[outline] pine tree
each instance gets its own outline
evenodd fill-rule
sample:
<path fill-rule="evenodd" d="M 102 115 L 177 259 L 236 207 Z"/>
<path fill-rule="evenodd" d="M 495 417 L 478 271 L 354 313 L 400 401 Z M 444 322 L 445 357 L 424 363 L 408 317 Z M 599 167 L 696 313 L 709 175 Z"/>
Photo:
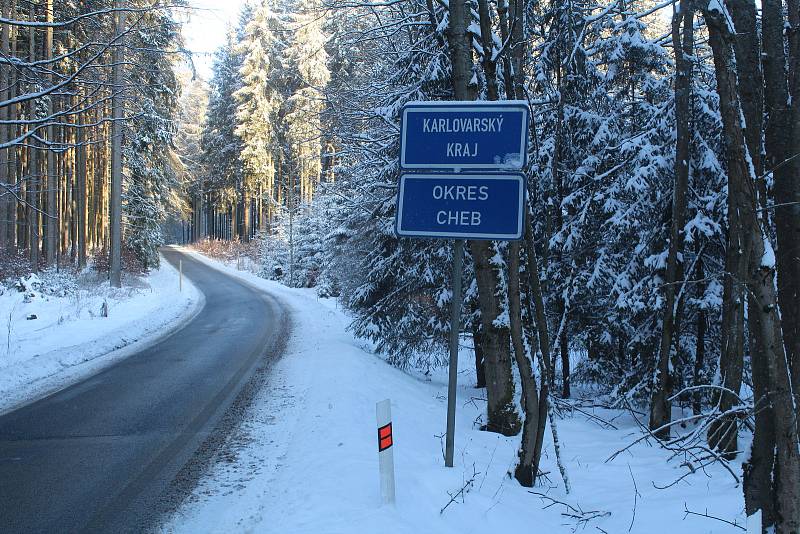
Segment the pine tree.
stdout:
<path fill-rule="evenodd" d="M 131 87 L 137 87 L 136 109 L 129 103 L 127 111 L 135 117 L 126 124 L 125 139 L 126 180 L 123 194 L 125 223 L 125 240 L 145 269 L 159 266 L 158 248 L 163 244 L 162 227 L 165 221 L 171 191 L 179 187 L 175 166 L 177 162 L 173 152 L 175 127 L 178 108 L 178 80 L 173 68 L 173 61 L 166 60 L 151 51 L 177 48 L 180 42 L 179 27 L 162 12 L 148 13 L 145 28 L 136 33 L 135 41 L 131 43 L 135 52 L 129 59 L 134 68 L 129 68 L 126 75 Z"/>

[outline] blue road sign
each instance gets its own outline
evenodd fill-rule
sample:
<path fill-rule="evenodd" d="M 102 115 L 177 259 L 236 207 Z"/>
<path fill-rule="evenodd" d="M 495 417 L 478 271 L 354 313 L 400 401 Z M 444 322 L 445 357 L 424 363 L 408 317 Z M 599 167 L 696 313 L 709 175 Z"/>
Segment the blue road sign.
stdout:
<path fill-rule="evenodd" d="M 525 189 L 523 177 L 518 174 L 492 175 L 437 174 L 405 174 L 401 176 L 396 226 L 398 236 L 417 237 L 471 239 L 516 240 L 523 236 L 524 206 Z"/>
<path fill-rule="evenodd" d="M 444 101 L 440 102 L 410 102 L 404 106 L 402 116 L 401 147 L 401 168 L 408 170 L 462 169 L 467 170 L 517 171 L 524 168 L 527 156 L 528 118 L 529 109 L 525 101 Z"/>

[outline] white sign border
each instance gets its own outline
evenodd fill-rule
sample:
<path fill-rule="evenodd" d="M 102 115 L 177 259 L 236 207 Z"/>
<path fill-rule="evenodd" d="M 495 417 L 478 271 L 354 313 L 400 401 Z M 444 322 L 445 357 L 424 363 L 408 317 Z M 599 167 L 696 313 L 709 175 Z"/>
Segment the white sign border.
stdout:
<path fill-rule="evenodd" d="M 406 103 L 403 107 L 401 117 L 401 131 L 400 168 L 404 170 L 459 169 L 471 169 L 489 171 L 520 171 L 525 168 L 528 159 L 527 148 L 527 138 L 529 134 L 530 109 L 527 102 L 518 100 L 506 100 L 502 101 L 414 101 Z M 406 164 L 407 130 L 407 115 L 409 111 L 427 110 L 443 113 L 486 112 L 523 112 L 522 130 L 520 138 L 520 151 L 522 157 L 520 166 L 510 166 L 506 164 L 462 164 L 458 165 L 444 164 Z"/>
<path fill-rule="evenodd" d="M 493 174 L 461 174 L 457 173 L 437 174 L 405 173 L 401 174 L 398 195 L 397 211 L 395 219 L 395 232 L 398 237 L 488 240 L 519 240 L 523 238 L 524 232 L 526 190 L 525 185 L 525 178 L 523 173 L 516 173 Z M 517 232 L 513 234 L 500 234 L 457 232 L 414 232 L 402 231 L 403 197 L 406 177 L 428 179 L 480 180 L 517 180 L 519 187 L 519 199 L 517 225 Z"/>

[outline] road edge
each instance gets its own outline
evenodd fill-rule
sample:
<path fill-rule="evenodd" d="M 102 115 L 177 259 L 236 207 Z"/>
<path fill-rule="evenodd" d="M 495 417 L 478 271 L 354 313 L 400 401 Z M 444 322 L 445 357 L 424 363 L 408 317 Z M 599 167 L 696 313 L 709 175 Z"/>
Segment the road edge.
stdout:
<path fill-rule="evenodd" d="M 277 295 L 244 279 L 218 268 L 212 260 L 199 253 L 182 247 L 180 251 L 202 261 L 206 265 L 250 288 L 261 295 L 282 311 L 279 332 L 273 345 L 267 346 L 259 357 L 253 364 L 246 379 L 242 381 L 239 391 L 219 418 L 216 424 L 191 457 L 179 470 L 159 499 L 160 509 L 155 511 L 155 517 L 150 532 L 168 532 L 167 527 L 173 518 L 191 497 L 202 479 L 210 474 L 215 465 L 224 458 L 226 454 L 236 454 L 233 448 L 238 432 L 261 392 L 268 385 L 273 365 L 284 356 L 289 341 L 294 333 L 293 309 Z"/>

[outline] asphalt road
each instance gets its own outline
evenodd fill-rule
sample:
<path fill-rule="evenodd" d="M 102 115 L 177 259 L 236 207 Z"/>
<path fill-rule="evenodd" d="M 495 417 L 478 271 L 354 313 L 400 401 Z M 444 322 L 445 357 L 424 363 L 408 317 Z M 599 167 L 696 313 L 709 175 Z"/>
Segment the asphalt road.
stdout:
<path fill-rule="evenodd" d="M 0 417 L 0 533 L 32 532 L 141 532 L 153 529 L 160 514 L 174 506 L 174 501 L 197 477 L 185 476 L 199 460 L 202 451 L 223 442 L 234 412 L 256 374 L 279 356 L 289 330 L 287 315 L 278 301 L 177 251 L 167 249 L 163 253 L 173 265 L 182 257 L 184 274 L 205 294 L 206 306 L 190 323 L 162 340 L 83 381 Z"/>

